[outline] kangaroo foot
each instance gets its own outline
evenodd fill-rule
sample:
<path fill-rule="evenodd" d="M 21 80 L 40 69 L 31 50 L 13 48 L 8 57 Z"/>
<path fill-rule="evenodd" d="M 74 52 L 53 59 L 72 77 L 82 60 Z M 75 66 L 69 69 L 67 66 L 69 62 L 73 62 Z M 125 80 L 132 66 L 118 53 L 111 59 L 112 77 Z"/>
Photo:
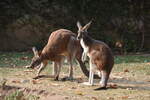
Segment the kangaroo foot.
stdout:
<path fill-rule="evenodd" d="M 94 85 L 88 82 L 84 82 L 81 84 L 89 86 L 93 86 Z"/>
<path fill-rule="evenodd" d="M 60 80 L 62 81 L 73 81 L 75 79 L 72 77 L 65 77 Z"/>
<path fill-rule="evenodd" d="M 41 78 L 41 76 L 37 76 L 32 79 L 37 79 Z"/>
<path fill-rule="evenodd" d="M 59 77 L 60 76 L 55 76 L 54 81 L 58 81 Z"/>
<path fill-rule="evenodd" d="M 100 87 L 93 90 L 96 90 L 94 91 L 103 90 L 107 90 L 107 88 L 105 87 Z"/>

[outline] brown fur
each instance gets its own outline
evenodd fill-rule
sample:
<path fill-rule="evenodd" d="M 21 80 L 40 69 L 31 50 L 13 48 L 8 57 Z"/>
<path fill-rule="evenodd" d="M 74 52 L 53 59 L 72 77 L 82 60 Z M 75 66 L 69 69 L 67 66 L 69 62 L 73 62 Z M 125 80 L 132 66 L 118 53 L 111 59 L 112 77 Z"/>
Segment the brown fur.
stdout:
<path fill-rule="evenodd" d="M 55 63 L 55 65 L 59 65 L 62 60 L 64 57 L 64 56 L 68 58 L 70 60 L 73 58 L 74 55 L 78 61 L 80 65 L 81 69 L 86 76 L 90 75 L 89 74 L 89 72 L 86 68 L 86 67 L 81 60 L 82 50 L 81 46 L 80 45 L 79 41 L 71 39 L 72 37 L 75 38 L 76 38 L 76 34 L 75 34 L 72 32 L 68 30 L 64 29 L 60 29 L 58 30 L 57 30 L 53 32 L 52 32 L 50 36 L 47 44 L 43 49 L 41 53 L 40 54 L 37 50 L 33 50 L 33 51 L 37 51 L 38 53 L 35 53 L 35 55 L 32 60 L 31 64 L 30 64 L 29 68 L 33 68 L 37 66 L 42 63 L 43 63 L 45 67 L 46 66 L 48 62 L 48 60 L 56 62 Z M 41 69 L 39 69 L 38 74 L 40 73 L 43 68 Z M 38 56 L 36 56 L 36 54 L 38 54 Z M 98 78 L 98 76 L 95 77 Z M 72 61 L 70 61 L 68 61 L 70 62 Z"/>
<path fill-rule="evenodd" d="M 114 64 L 114 58 L 111 50 L 105 43 L 91 38 L 88 34 L 87 29 L 91 26 L 89 25 L 93 22 L 91 21 L 83 27 L 81 25 L 78 21 L 77 24 L 79 30 L 78 31 L 78 35 L 77 37 L 80 41 L 82 48 L 83 46 L 84 52 L 82 56 L 84 61 L 85 57 L 86 54 L 89 58 L 90 60 L 90 73 L 89 82 L 84 84 L 88 84 L 93 85 L 93 76 L 95 68 L 96 65 L 96 69 L 100 72 L 101 72 L 101 76 L 102 78 L 100 82 L 102 86 L 102 89 L 105 89 L 107 85 L 107 82 L 109 78 L 109 76 Z"/>
<path fill-rule="evenodd" d="M 92 58 L 92 63 L 96 65 L 97 66 L 97 70 L 98 68 L 101 72 L 101 70 L 105 70 L 110 71 L 114 63 L 114 60 L 113 55 L 110 49 L 105 43 L 96 41 L 92 43 L 89 49 L 89 56 L 93 57 Z"/>
<path fill-rule="evenodd" d="M 72 55 L 69 53 L 71 52 L 67 50 L 68 42 L 71 36 L 75 36 L 75 34 L 68 30 L 64 29 L 59 29 L 61 30 L 58 30 L 54 32 L 51 33 L 51 36 L 50 36 L 47 44 L 42 51 L 41 56 L 42 59 L 45 59 L 53 61 L 59 61 L 62 55 L 63 56 L 67 56 Z M 62 44 L 63 41 L 63 46 Z"/>

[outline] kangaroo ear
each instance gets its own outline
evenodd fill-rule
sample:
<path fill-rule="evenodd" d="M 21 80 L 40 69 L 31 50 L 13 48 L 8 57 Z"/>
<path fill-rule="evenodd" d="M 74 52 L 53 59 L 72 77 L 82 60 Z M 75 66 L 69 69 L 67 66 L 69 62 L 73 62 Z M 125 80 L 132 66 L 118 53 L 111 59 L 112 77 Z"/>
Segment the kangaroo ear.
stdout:
<path fill-rule="evenodd" d="M 34 54 L 34 56 L 39 56 L 38 49 L 37 51 L 36 47 L 32 47 L 32 50 Z"/>
<path fill-rule="evenodd" d="M 87 31 L 87 30 L 90 26 L 92 22 L 92 19 L 90 22 L 86 24 L 83 28 L 83 30 Z"/>
<path fill-rule="evenodd" d="M 80 31 L 82 28 L 82 26 L 78 20 L 77 22 L 77 26 Z"/>

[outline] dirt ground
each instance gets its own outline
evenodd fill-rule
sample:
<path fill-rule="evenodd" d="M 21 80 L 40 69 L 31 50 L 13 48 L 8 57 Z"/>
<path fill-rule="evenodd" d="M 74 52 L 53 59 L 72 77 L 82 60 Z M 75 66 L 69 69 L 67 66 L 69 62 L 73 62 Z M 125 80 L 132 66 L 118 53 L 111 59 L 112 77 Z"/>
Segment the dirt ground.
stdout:
<path fill-rule="evenodd" d="M 125 58 L 115 58 L 116 63 L 110 76 L 110 78 L 108 84 L 108 89 L 106 90 L 94 91 L 94 89 L 99 87 L 99 79 L 95 79 L 94 81 L 95 85 L 93 86 L 87 86 L 82 84 L 82 82 L 84 82 L 88 80 L 88 78 L 83 75 L 79 67 L 79 65 L 75 64 L 74 67 L 74 78 L 76 78 L 72 81 L 56 81 L 55 82 L 53 78 L 42 78 L 35 80 L 33 78 L 36 74 L 36 70 L 27 69 L 23 66 L 5 67 L 0 67 L 0 100 L 150 100 L 150 63 L 146 61 L 145 62 L 145 58 L 140 58 L 140 60 L 136 58 L 134 61 L 130 62 L 132 59 L 132 57 L 129 57 L 131 60 L 127 59 L 126 62 L 121 62 L 125 60 L 123 59 Z M 60 74 L 60 79 L 66 76 L 68 76 L 68 70 L 69 65 L 65 64 L 64 65 Z M 41 74 L 42 75 L 51 75 L 52 71 L 52 64 L 49 64 L 46 68 Z M 14 96 L 12 95 L 17 96 L 18 99 L 9 99 L 7 98 L 12 98 Z M 141 59 L 144 59 L 143 62 L 140 62 Z M 12 94 L 17 91 L 18 94 Z"/>
<path fill-rule="evenodd" d="M 94 80 L 96 85 L 92 86 L 86 86 L 81 83 L 88 80 L 87 79 L 86 77 L 80 73 L 80 75 L 75 74 L 75 80 L 71 81 L 54 81 L 53 78 L 41 78 L 36 80 L 32 79 L 35 75 L 35 71 L 26 69 L 16 68 L 12 68 L 11 71 L 13 72 L 8 73 L 6 79 L 6 84 L 3 88 L 0 89 L 1 95 L 1 97 L 6 96 L 13 92 L 17 90 L 23 92 L 23 95 L 34 95 L 38 98 L 34 99 L 35 100 L 37 99 L 42 100 L 107 100 L 105 99 L 112 100 L 124 100 L 124 99 L 128 100 L 132 99 L 133 100 L 149 100 L 150 98 L 150 76 L 145 77 L 142 75 L 136 79 L 138 77 L 134 77 L 133 73 L 131 73 L 127 70 L 123 72 L 116 73 L 112 73 L 108 84 L 108 90 L 94 91 L 95 88 L 99 87 L 99 80 Z M 61 74 L 61 78 L 68 75 L 62 72 Z M 43 74 L 47 74 L 49 73 L 44 72 L 43 73 Z"/>

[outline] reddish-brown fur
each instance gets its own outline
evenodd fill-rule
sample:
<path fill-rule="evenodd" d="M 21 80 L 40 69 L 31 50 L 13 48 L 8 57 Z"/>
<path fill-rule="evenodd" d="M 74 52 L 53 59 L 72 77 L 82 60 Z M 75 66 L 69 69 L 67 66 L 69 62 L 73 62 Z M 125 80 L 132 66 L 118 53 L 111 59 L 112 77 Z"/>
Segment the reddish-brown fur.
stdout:
<path fill-rule="evenodd" d="M 37 66 L 42 63 L 43 63 L 44 67 L 47 65 L 48 60 L 53 61 L 54 61 L 55 65 L 56 65 L 60 64 L 62 60 L 64 57 L 64 56 L 68 58 L 71 65 L 71 60 L 73 59 L 74 55 L 78 61 L 83 72 L 86 76 L 88 76 L 88 72 L 89 73 L 82 61 L 81 62 L 82 49 L 80 45 L 79 41 L 76 40 L 76 34 L 75 34 L 72 32 L 68 30 L 64 29 L 59 29 L 59 30 L 52 32 L 50 36 L 47 44 L 43 49 L 41 53 L 37 56 L 33 57 L 33 61 L 31 63 L 29 67 L 33 68 Z M 43 68 L 40 68 L 38 72 L 38 76 L 39 74 Z M 58 75 L 55 77 L 58 78 Z M 36 51 L 35 49 L 34 52 Z"/>
<path fill-rule="evenodd" d="M 63 29 L 59 29 L 61 30 L 58 30 L 54 32 L 51 33 L 51 36 L 50 36 L 47 44 L 42 51 L 41 56 L 42 59 L 45 59 L 53 61 L 60 61 L 62 55 L 63 56 L 71 56 L 71 52 L 67 50 L 68 42 L 69 41 L 71 36 L 73 36 L 74 38 L 75 34 L 68 30 Z M 75 44 L 77 46 L 78 46 L 76 42 Z"/>

